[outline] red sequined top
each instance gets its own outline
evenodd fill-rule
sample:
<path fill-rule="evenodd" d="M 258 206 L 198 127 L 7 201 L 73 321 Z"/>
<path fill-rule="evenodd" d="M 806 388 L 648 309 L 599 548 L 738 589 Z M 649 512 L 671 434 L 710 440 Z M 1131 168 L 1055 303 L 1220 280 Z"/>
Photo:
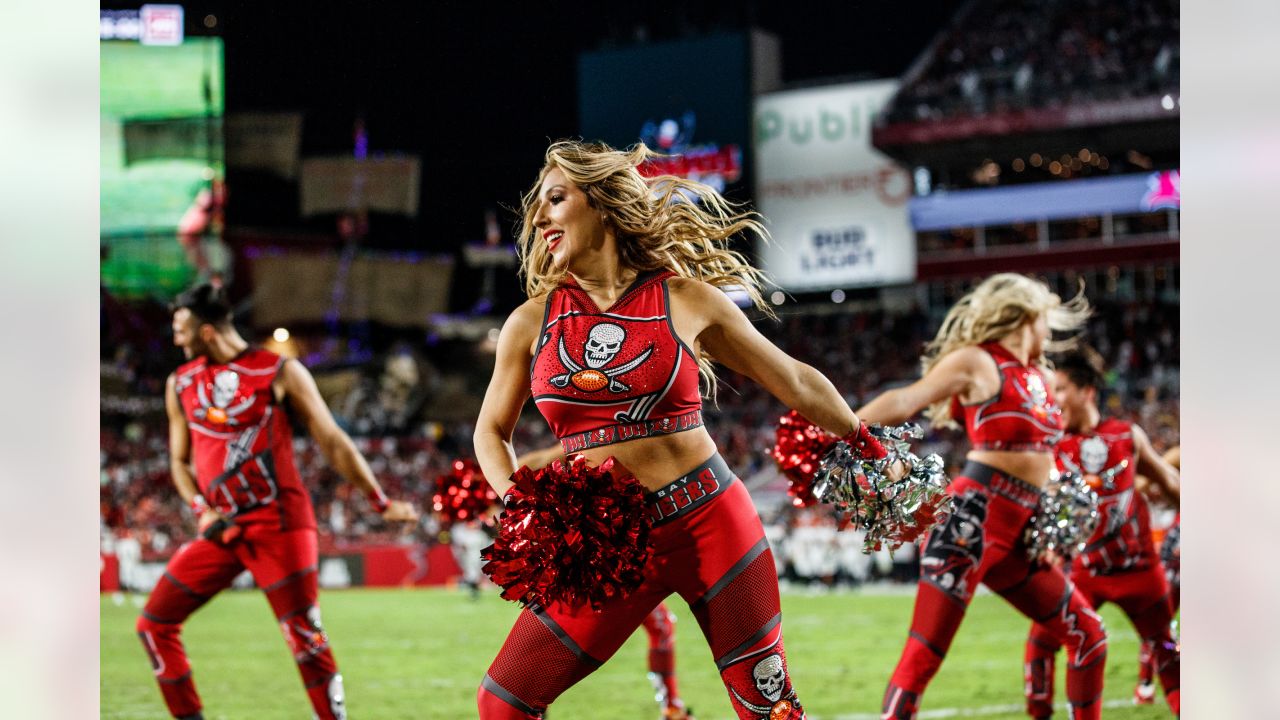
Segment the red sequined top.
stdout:
<path fill-rule="evenodd" d="M 531 364 L 531 389 L 535 403 L 568 453 L 633 439 L 688 430 L 702 425 L 697 361 L 691 350 L 680 341 L 672 324 L 667 279 L 676 274 L 667 270 L 642 273 L 607 311 L 601 311 L 587 293 L 569 276 L 548 298 L 538 346 Z"/>
<path fill-rule="evenodd" d="M 1134 488 L 1136 460 L 1131 423 L 1106 417 L 1091 432 L 1066 434 L 1055 449 L 1060 470 L 1080 474 L 1099 496 L 1099 525 L 1076 560 L 1076 565 L 1097 574 L 1146 568 L 1155 560 L 1155 550 L 1150 529 L 1150 513 L 1145 500 Z"/>
<path fill-rule="evenodd" d="M 225 364 L 214 364 L 202 355 L 180 366 L 175 373 L 175 389 L 189 428 L 193 464 L 199 492 L 214 509 L 239 523 L 270 522 L 285 530 L 316 527 L 309 495 L 301 481 L 294 461 L 291 430 L 284 408 L 277 403 L 271 386 L 283 365 L 284 358 L 264 350 L 250 348 Z"/>
<path fill-rule="evenodd" d="M 961 403 L 958 396 L 952 398 L 951 417 L 962 419 L 972 447 L 979 450 L 1032 451 L 1050 451 L 1061 437 L 1064 429 L 1061 411 L 1054 402 L 1048 385 L 1039 367 L 1024 365 L 999 343 L 991 342 L 978 346 L 995 359 L 1002 383 L 994 397 L 974 405 Z"/>

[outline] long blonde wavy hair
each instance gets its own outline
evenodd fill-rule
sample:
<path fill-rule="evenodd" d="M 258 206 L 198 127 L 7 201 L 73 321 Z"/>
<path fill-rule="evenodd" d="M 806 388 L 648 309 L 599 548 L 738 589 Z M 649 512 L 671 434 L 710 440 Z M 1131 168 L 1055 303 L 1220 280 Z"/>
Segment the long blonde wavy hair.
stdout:
<path fill-rule="evenodd" d="M 643 177 L 638 168 L 649 159 L 662 156 L 641 143 L 621 151 L 602 143 L 563 140 L 553 143 L 546 152 L 544 164 L 534 184 L 522 198 L 522 217 L 517 243 L 525 292 L 531 298 L 547 294 L 562 282 L 567 270 L 555 268 L 545 243 L 537 242 L 538 233 L 533 220 L 541 205 L 540 189 L 548 173 L 555 168 L 586 195 L 590 206 L 605 213 L 605 222 L 615 232 L 621 265 L 639 272 L 663 269 L 722 288 L 736 287 L 746 292 L 755 306 L 770 316 L 774 315 L 761 292 L 766 277 L 740 253 L 729 248 L 730 238 L 749 231 L 767 242 L 770 238 L 757 213 L 728 200 L 709 185 L 670 175 Z M 716 381 L 710 358 L 701 352 L 697 362 L 707 396 L 715 397 Z"/>
<path fill-rule="evenodd" d="M 1075 333 L 1084 328 L 1092 310 L 1082 291 L 1065 303 L 1042 282 L 1017 273 L 1001 273 L 989 277 L 963 297 L 948 311 L 935 337 L 926 347 L 921 361 L 922 373 L 926 375 L 943 357 L 960 348 L 998 340 L 1019 329 L 1024 323 L 1033 322 L 1044 314 L 1051 332 Z M 1031 360 L 1046 372 L 1052 369 L 1046 353 L 1063 351 L 1074 346 L 1077 339 L 1074 334 L 1064 339 L 1046 341 L 1042 354 Z M 935 426 L 957 426 L 951 415 L 951 405 L 949 397 L 932 405 L 924 413 Z"/>

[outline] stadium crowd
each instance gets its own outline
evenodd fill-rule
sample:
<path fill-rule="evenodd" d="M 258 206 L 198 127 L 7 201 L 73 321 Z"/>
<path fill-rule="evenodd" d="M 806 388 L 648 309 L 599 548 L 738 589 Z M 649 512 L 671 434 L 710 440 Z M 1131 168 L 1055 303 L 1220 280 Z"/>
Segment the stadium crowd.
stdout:
<path fill-rule="evenodd" d="M 947 33 L 922 71 L 903 87 L 885 118 L 891 122 L 934 121 L 962 115 L 977 116 L 1034 108 L 1060 107 L 1087 102 L 1156 96 L 1177 91 L 1179 80 L 1178 4 L 1176 0 L 1138 0 L 1069 2 L 1065 0 L 1031 3 L 1014 0 L 980 0 Z"/>
<path fill-rule="evenodd" d="M 707 424 L 729 465 L 745 479 L 757 498 L 784 580 L 819 586 L 881 579 L 913 580 L 914 553 L 909 549 L 867 556 L 860 553 L 861 539 L 855 532 L 837 533 L 833 516 L 823 508 L 795 509 L 785 501 L 786 480 L 776 472 L 770 453 L 777 419 L 786 409 L 756 385 L 723 369 L 717 399 L 706 403 Z M 875 311 L 833 314 L 795 313 L 757 324 L 788 353 L 827 372 L 855 408 L 884 389 L 918 377 L 917 357 L 939 320 L 922 311 L 899 313 Z M 192 532 L 193 518 L 171 485 L 163 413 L 129 414 L 105 407 L 101 433 L 101 520 L 105 546 L 126 535 L 140 542 L 143 560 L 166 558 Z M 1159 303 L 1102 301 L 1086 335 L 1111 367 L 1105 411 L 1147 427 L 1158 452 L 1178 443 L 1178 306 Z M 422 409 L 415 422 L 362 422 L 377 397 L 386 397 L 387 376 L 405 377 L 403 354 L 398 351 L 376 361 L 367 379 L 355 384 L 349 394 L 330 401 L 340 422 L 349 429 L 386 492 L 427 509 L 436 480 L 456 458 L 470 456 L 471 425 L 466 422 L 437 422 L 428 417 L 429 404 L 412 402 Z M 367 542 L 438 542 L 442 537 L 440 524 L 427 513 L 412 533 L 388 526 L 365 506 L 366 500 L 340 479 L 308 439 L 299 436 L 294 443 L 299 470 L 311 488 L 319 523 L 322 553 Z M 103 359 L 103 377 L 116 378 L 127 392 L 161 397 L 163 380 L 144 353 L 118 351 Z M 928 430 L 922 450 L 940 453 L 954 472 L 960 466 L 966 445 L 961 432 Z M 555 444 L 548 428 L 529 412 L 517 429 L 514 446 L 521 452 Z M 387 433 L 389 424 L 408 429 L 399 436 Z"/>

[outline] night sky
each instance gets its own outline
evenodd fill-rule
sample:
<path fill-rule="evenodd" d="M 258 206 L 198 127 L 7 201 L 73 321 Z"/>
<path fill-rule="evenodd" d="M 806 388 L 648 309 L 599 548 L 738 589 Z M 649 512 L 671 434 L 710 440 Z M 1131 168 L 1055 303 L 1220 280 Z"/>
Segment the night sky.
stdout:
<path fill-rule="evenodd" d="M 781 40 L 784 83 L 810 84 L 828 78 L 899 76 L 955 11 L 953 2 L 730 3 L 693 6 L 667 0 L 632 3 L 475 3 L 440 2 L 378 6 L 286 0 L 269 2 L 216 2 L 185 4 L 189 34 L 198 31 L 206 14 L 213 13 L 225 42 L 226 111 L 281 110 L 304 112 L 303 155 L 351 151 L 353 118 L 364 115 L 372 152 L 404 151 L 423 157 L 422 200 L 418 222 L 392 229 L 402 247 L 442 253 L 483 237 L 483 213 L 486 207 L 512 206 L 535 176 L 548 140 L 577 134 L 576 58 L 579 52 L 634 44 L 639 26 L 651 42 L 754 26 L 775 33 Z M 238 193 L 233 174 L 231 222 L 236 223 L 235 202 L 253 202 Z M 296 208 L 289 208 L 280 221 L 297 223 Z M 502 226 L 509 229 L 515 217 L 502 213 Z M 103 7 L 139 7 L 137 3 L 109 3 Z"/>

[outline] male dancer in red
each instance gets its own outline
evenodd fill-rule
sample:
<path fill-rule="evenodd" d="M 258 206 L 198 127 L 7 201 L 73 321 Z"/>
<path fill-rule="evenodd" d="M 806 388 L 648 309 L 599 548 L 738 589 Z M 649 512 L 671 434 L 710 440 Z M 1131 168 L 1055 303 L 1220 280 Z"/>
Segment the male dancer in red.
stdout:
<path fill-rule="evenodd" d="M 648 676 L 655 690 L 655 699 L 659 706 L 661 720 L 696 720 L 679 696 L 675 664 L 676 617 L 664 601 L 650 612 L 641 625 L 648 634 L 649 649 L 648 656 Z M 564 450 L 557 444 L 521 455 L 516 462 L 517 466 L 525 466 L 536 470 L 564 457 Z"/>
<path fill-rule="evenodd" d="M 1081 474 L 1100 497 L 1100 525 L 1071 566 L 1071 579 L 1094 608 L 1111 601 L 1122 608 L 1144 640 L 1152 642 L 1156 659 L 1156 667 L 1170 707 L 1177 716 L 1180 705 L 1179 677 L 1180 653 L 1170 634 L 1172 610 L 1165 571 L 1151 539 L 1149 512 L 1144 498 L 1134 487 L 1135 470 L 1150 478 L 1173 503 L 1179 501 L 1179 473 L 1156 453 L 1141 427 L 1119 419 L 1102 417 L 1097 406 L 1098 392 L 1104 386 L 1100 357 L 1088 349 L 1068 354 L 1057 363 L 1054 394 L 1062 410 L 1067 433 L 1057 446 L 1060 469 Z M 1052 717 L 1054 657 L 1061 644 L 1041 625 L 1033 625 L 1027 642 L 1024 669 L 1028 713 L 1036 719 Z"/>
<path fill-rule="evenodd" d="M 247 568 L 264 592 L 296 661 L 313 709 L 321 720 L 346 719 L 342 680 L 320 620 L 317 571 L 318 549 L 314 511 L 293 459 L 289 413 L 301 421 L 336 471 L 363 490 L 372 507 L 387 521 L 416 521 L 417 513 L 408 503 L 387 500 L 365 460 L 330 415 L 309 372 L 299 363 L 250 346 L 233 327 L 231 307 L 220 289 L 203 283 L 180 295 L 173 304 L 174 342 L 190 360 L 168 378 L 166 392 L 172 473 L 177 490 L 198 517 L 199 537 L 178 549 L 151 594 L 136 627 L 171 715 L 184 720 L 202 720 L 202 705 L 180 637 L 183 622 Z"/>

